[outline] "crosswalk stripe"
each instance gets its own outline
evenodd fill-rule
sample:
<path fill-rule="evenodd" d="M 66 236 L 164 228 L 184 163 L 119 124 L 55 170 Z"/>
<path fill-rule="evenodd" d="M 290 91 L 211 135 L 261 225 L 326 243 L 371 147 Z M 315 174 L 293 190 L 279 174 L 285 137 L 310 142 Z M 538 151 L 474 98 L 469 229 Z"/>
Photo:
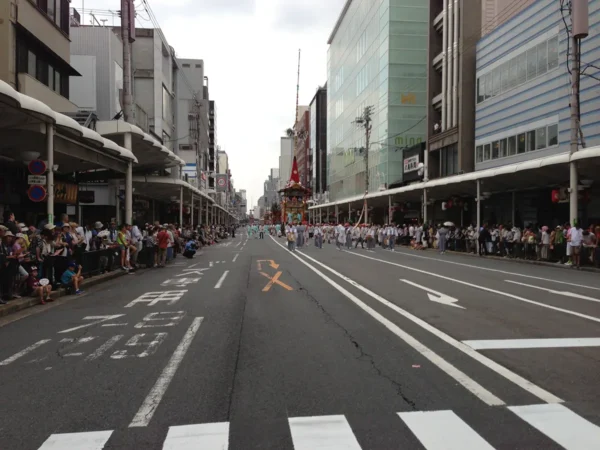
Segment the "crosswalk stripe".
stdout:
<path fill-rule="evenodd" d="M 329 416 L 301 417 L 289 418 L 289 423 L 293 442 L 295 450 L 362 450 L 344 415 L 331 415 Z"/>
<path fill-rule="evenodd" d="M 222 422 L 220 423 L 213 423 L 193 425 L 177 426 L 170 427 L 166 438 L 163 445 L 163 450 L 195 450 L 199 449 L 206 450 L 227 450 L 229 441 L 229 422 Z"/>
<path fill-rule="evenodd" d="M 398 413 L 399 416 L 423 445 L 428 450 L 494 450 L 492 446 L 488 443 L 467 424 L 452 411 L 439 411 L 423 412 L 414 412 Z"/>
<path fill-rule="evenodd" d="M 509 408 L 512 412 L 548 437 L 568 450 L 585 450 L 593 448 L 598 448 L 600 441 L 600 427 L 588 421 L 567 408 L 563 405 L 559 404 L 537 404 L 539 405 L 515 406 Z"/>
<path fill-rule="evenodd" d="M 52 434 L 42 445 L 38 450 L 71 450 L 75 449 L 80 450 L 102 450 L 109 439 L 113 432 L 112 430 L 108 431 L 85 432 L 75 433 Z"/>

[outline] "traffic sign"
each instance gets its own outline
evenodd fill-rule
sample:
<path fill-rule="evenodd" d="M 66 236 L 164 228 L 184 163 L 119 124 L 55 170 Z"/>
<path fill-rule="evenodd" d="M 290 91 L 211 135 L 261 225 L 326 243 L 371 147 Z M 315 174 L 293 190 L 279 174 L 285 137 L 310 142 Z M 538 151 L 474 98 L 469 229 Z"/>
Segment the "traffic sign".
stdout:
<path fill-rule="evenodd" d="M 218 185 L 222 187 L 224 187 L 226 183 L 226 182 L 225 178 L 220 178 L 218 181 Z"/>
<path fill-rule="evenodd" d="M 45 161 L 37 159 L 38 160 L 33 160 L 28 164 L 28 168 L 31 174 L 34 175 L 42 175 L 46 172 L 47 168 Z"/>
<path fill-rule="evenodd" d="M 36 185 L 32 185 L 28 190 L 28 196 L 31 201 L 36 202 L 41 202 L 45 200 L 47 194 L 46 190 L 44 186 Z"/>
<path fill-rule="evenodd" d="M 31 185 L 46 185 L 47 181 L 47 179 L 45 175 L 29 175 L 28 178 L 28 184 Z"/>

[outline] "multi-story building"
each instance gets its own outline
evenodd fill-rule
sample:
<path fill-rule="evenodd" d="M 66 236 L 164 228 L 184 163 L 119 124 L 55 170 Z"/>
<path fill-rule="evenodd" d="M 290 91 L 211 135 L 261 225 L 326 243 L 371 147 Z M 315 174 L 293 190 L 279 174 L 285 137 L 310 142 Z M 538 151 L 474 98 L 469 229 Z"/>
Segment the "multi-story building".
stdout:
<path fill-rule="evenodd" d="M 278 191 L 279 183 L 279 169 L 275 168 L 272 168 L 268 177 L 264 184 L 264 192 L 265 204 L 269 210 L 274 203 L 279 203 L 279 195 Z"/>
<path fill-rule="evenodd" d="M 208 158 L 209 184 L 208 189 L 214 191 L 215 187 L 215 176 L 219 171 L 217 153 L 217 119 L 216 104 L 214 100 L 209 100 L 209 123 Z M 205 98 L 208 98 L 208 84 L 205 87 Z"/>
<path fill-rule="evenodd" d="M 427 132 L 428 174 L 429 178 L 443 177 L 472 171 L 474 162 L 473 157 L 474 132 L 475 70 L 476 44 L 480 36 L 480 18 L 482 9 L 480 0 L 429 0 L 429 15 L 431 26 L 429 37 L 427 107 Z"/>
<path fill-rule="evenodd" d="M 521 0 L 517 1 L 513 0 L 484 0 L 480 1 L 482 13 L 481 16 L 481 35 L 484 36 L 507 21 L 520 12 L 535 2 L 537 0 Z"/>
<path fill-rule="evenodd" d="M 324 194 L 327 190 L 327 86 L 319 87 L 310 104 L 310 142 L 309 144 L 311 157 L 310 176 L 311 181 L 310 187 L 313 193 L 313 197 L 318 201 L 322 200 Z"/>
<path fill-rule="evenodd" d="M 569 44 L 559 3 L 552 0 L 538 0 L 482 38 L 477 45 L 477 64 L 476 79 L 477 87 L 474 158 L 476 170 L 495 168 L 568 152 L 570 139 L 570 103 L 571 85 L 567 57 Z M 568 217 L 567 204 L 552 205 L 549 185 L 568 187 L 568 179 L 561 177 L 555 179 L 539 178 L 531 180 L 531 189 L 517 196 L 515 206 L 523 223 L 542 221 L 548 223 L 553 219 L 542 214 Z M 588 146 L 600 145 L 600 116 L 597 105 L 598 80 L 584 75 L 581 79 L 580 90 L 581 109 L 580 116 L 582 133 Z M 582 60 L 589 68 L 600 66 L 600 52 L 596 49 L 600 34 L 600 0 L 590 0 L 589 5 L 589 37 L 581 41 Z M 496 217 L 510 217 L 510 200 L 496 194 L 488 203 L 487 208 L 496 210 Z M 546 189 L 534 190 L 535 185 L 541 188 L 545 182 Z M 567 24 L 571 20 L 565 12 Z"/>
<path fill-rule="evenodd" d="M 309 175 L 311 160 L 309 157 L 310 141 L 310 112 L 308 106 L 299 106 L 296 123 L 294 125 L 295 140 L 294 155 L 296 157 L 297 161 L 300 183 L 304 186 L 308 185 L 310 181 Z"/>
<path fill-rule="evenodd" d="M 429 5 L 427 1 L 399 0 L 376 2 L 369 0 L 348 0 L 345 5 L 329 39 L 328 63 L 327 118 L 328 186 L 331 200 L 339 200 L 402 183 L 403 165 L 403 149 L 425 141 L 427 112 L 427 58 L 429 19 Z M 368 105 L 372 107 L 369 165 L 369 186 L 367 182 L 365 160 L 366 132 L 354 123 Z"/>
<path fill-rule="evenodd" d="M 6 82 L 18 91 L 44 103 L 56 112 L 73 113 L 78 109 L 69 99 L 69 91 L 70 77 L 75 77 L 80 75 L 70 64 L 70 25 L 69 0 L 48 0 L 44 1 L 22 0 L 1 0 L 0 5 L 0 79 Z"/>
<path fill-rule="evenodd" d="M 293 146 L 294 141 L 293 138 L 287 137 L 281 137 L 280 142 L 279 170 L 280 177 L 279 180 L 279 190 L 283 189 L 290 178 L 293 158 L 294 151 Z"/>
<path fill-rule="evenodd" d="M 199 187 L 206 188 L 206 173 L 208 169 L 208 137 L 209 133 L 208 124 L 209 102 L 204 97 L 204 73 L 205 68 L 203 60 L 195 59 L 177 59 L 176 92 L 177 101 L 175 110 L 177 143 L 175 147 L 180 157 L 186 161 L 185 173 L 189 181 Z"/>

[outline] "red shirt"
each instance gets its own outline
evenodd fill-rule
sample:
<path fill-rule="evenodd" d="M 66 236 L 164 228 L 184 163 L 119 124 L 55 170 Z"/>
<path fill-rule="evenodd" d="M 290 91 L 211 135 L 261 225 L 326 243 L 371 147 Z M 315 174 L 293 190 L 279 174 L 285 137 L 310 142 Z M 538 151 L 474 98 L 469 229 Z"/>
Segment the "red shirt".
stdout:
<path fill-rule="evenodd" d="M 157 238 L 158 245 L 160 249 L 166 249 L 168 248 L 169 238 L 170 238 L 168 233 L 167 232 L 163 230 L 158 233 Z"/>

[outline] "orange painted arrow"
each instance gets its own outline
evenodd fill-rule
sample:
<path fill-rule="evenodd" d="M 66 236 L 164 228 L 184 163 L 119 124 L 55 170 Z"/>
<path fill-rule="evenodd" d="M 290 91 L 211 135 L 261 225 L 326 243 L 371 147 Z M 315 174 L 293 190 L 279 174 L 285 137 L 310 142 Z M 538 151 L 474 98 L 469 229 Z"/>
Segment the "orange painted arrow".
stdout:
<path fill-rule="evenodd" d="M 262 262 L 269 262 L 269 266 L 274 269 L 278 269 L 279 267 L 279 265 L 274 262 L 276 261 L 272 260 L 258 260 L 257 262 L 258 266 L 258 270 L 261 271 L 262 269 Z"/>

